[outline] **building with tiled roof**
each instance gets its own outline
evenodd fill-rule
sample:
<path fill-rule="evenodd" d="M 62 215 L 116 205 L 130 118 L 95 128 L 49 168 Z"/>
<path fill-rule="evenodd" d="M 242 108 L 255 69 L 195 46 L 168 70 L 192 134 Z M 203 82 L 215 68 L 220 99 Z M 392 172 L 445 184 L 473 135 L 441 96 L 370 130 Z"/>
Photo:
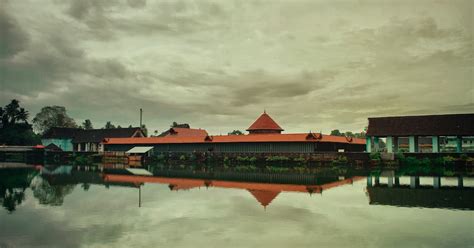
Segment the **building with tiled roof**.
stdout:
<path fill-rule="evenodd" d="M 187 153 L 198 152 L 241 153 L 310 153 L 318 151 L 343 151 L 362 152 L 365 148 L 365 139 L 352 138 L 341 136 L 334 136 L 311 132 L 305 133 L 296 133 L 282 134 L 283 129 L 265 112 L 248 128 L 249 134 L 245 135 L 210 135 L 204 130 L 198 129 L 181 129 L 175 130 L 172 128 L 167 135 L 159 137 L 127 138 L 112 138 L 104 140 L 105 151 L 126 151 L 136 146 L 154 146 L 154 152 L 183 152 Z"/>
<path fill-rule="evenodd" d="M 247 130 L 250 134 L 261 134 L 278 133 L 278 134 L 284 131 L 265 111 L 264 112 Z"/>
<path fill-rule="evenodd" d="M 103 140 L 109 138 L 125 138 L 146 137 L 140 127 L 122 128 L 98 129 L 64 128 L 52 127 L 42 137 L 42 144 L 46 146 L 53 144 L 63 151 L 78 151 L 95 152 L 103 150 L 102 143 Z"/>
<path fill-rule="evenodd" d="M 187 127 L 173 127 L 157 136 L 160 137 L 165 137 L 169 136 L 176 137 L 184 137 L 199 136 L 204 137 L 208 135 L 207 131 L 203 129 L 196 129 L 190 128 L 189 126 Z"/>

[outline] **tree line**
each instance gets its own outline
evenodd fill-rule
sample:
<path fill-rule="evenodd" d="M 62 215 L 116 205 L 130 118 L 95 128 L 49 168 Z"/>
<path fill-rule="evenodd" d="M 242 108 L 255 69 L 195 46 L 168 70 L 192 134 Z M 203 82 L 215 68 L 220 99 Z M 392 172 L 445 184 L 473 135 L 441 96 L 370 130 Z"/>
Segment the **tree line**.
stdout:
<path fill-rule="evenodd" d="M 94 128 L 94 127 L 90 119 L 86 119 L 81 124 L 77 124 L 75 120 L 69 116 L 65 107 L 61 106 L 47 106 L 42 108 L 39 113 L 36 114 L 31 123 L 28 121 L 30 114 L 26 109 L 20 106 L 20 102 L 14 98 L 10 103 L 3 107 L 0 107 L 0 145 L 32 145 L 41 144 L 41 136 L 52 127 L 73 128 L 79 128 L 89 130 Z M 101 128 L 111 129 L 109 128 L 121 128 L 120 125 L 114 125 L 111 121 L 107 121 L 105 125 Z M 142 125 L 142 129 L 146 135 L 147 133 L 146 125 Z M 131 128 L 132 124 L 128 127 Z"/>
<path fill-rule="evenodd" d="M 90 119 L 86 119 L 81 124 L 77 124 L 75 120 L 69 116 L 65 107 L 61 106 L 45 106 L 36 114 L 31 123 L 28 122 L 29 116 L 29 112 L 23 108 L 18 100 L 14 99 L 4 107 L 0 107 L 0 145 L 4 144 L 13 145 L 35 145 L 41 143 L 41 136 L 52 127 L 75 128 L 79 128 L 87 130 L 94 129 L 94 125 Z M 365 138 L 367 128 L 362 132 L 358 133 L 346 132 L 342 132 L 338 129 L 332 130 L 330 135 L 360 138 Z M 107 129 L 116 128 L 123 128 L 119 125 L 114 125 L 111 121 L 107 121 L 103 128 Z M 181 124 L 174 122 L 169 127 L 190 128 L 189 124 L 185 123 Z M 244 131 L 234 130 L 227 135 L 244 135 Z M 145 125 L 142 125 L 142 129 L 147 137 L 147 129 Z M 156 129 L 153 136 L 158 136 L 158 132 Z M 129 129 L 133 126 L 129 124 Z"/>

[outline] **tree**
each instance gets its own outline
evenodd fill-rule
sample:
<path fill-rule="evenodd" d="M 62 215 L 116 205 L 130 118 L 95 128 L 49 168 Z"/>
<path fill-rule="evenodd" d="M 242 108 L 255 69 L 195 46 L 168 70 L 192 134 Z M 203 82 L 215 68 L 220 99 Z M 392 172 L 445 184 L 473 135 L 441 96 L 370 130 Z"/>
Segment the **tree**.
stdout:
<path fill-rule="evenodd" d="M 116 128 L 115 125 L 114 125 L 109 121 L 107 121 L 106 125 L 103 127 L 106 129 L 111 129 Z"/>
<path fill-rule="evenodd" d="M 146 124 L 142 124 L 141 129 L 145 137 L 149 136 L 148 135 L 148 131 L 145 125 Z"/>
<path fill-rule="evenodd" d="M 228 133 L 228 135 L 244 135 L 244 133 L 242 131 L 238 130 L 233 130 L 233 131 Z"/>
<path fill-rule="evenodd" d="M 339 129 L 334 129 L 336 130 L 332 130 L 330 134 L 330 135 L 337 136 L 344 136 L 340 131 Z"/>
<path fill-rule="evenodd" d="M 346 131 L 344 135 L 346 137 L 355 137 L 355 134 L 350 131 Z"/>
<path fill-rule="evenodd" d="M 39 136 L 34 133 L 32 127 L 28 122 L 28 117 L 29 113 L 25 109 L 20 107 L 20 101 L 13 99 L 9 104 L 2 108 L 0 106 L 0 144 L 17 145 L 35 145 L 40 143 Z"/>
<path fill-rule="evenodd" d="M 170 127 L 173 128 L 190 128 L 190 125 L 186 123 L 184 123 L 180 124 L 175 121 L 174 121 Z"/>
<path fill-rule="evenodd" d="M 66 112 L 66 108 L 62 106 L 47 106 L 42 108 L 40 112 L 37 114 L 33 120 L 33 127 L 38 133 L 42 134 L 48 130 L 53 127 L 77 128 L 76 122 L 72 118 L 68 116 Z"/>
<path fill-rule="evenodd" d="M 88 119 L 86 119 L 82 124 L 82 128 L 88 130 L 93 129 L 93 126 L 90 120 Z"/>

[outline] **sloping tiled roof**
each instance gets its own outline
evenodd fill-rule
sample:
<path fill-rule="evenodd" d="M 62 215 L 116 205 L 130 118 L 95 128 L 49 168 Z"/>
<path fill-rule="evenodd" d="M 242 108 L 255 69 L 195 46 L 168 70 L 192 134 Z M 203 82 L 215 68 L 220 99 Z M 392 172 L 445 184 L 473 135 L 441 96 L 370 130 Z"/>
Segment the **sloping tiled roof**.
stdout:
<path fill-rule="evenodd" d="M 257 200 L 263 207 L 269 206 L 268 205 L 279 195 L 280 191 L 276 191 L 260 190 L 248 190 Z"/>
<path fill-rule="evenodd" d="M 206 130 L 202 129 L 182 128 L 176 127 L 172 127 L 174 128 L 171 128 L 167 131 L 159 135 L 159 137 L 170 136 L 188 137 L 189 136 L 207 136 L 208 134 Z"/>
<path fill-rule="evenodd" d="M 133 136 L 137 131 L 141 133 L 141 128 L 135 127 L 137 128 L 125 128 L 103 129 L 93 129 L 87 130 L 75 128 L 51 128 L 43 135 L 42 139 L 72 139 L 72 143 L 84 143 L 86 142 L 99 143 L 106 138 L 129 138 Z"/>
<path fill-rule="evenodd" d="M 442 136 L 470 136 L 474 135 L 474 114 L 451 114 L 449 115 L 438 115 L 416 116 L 385 117 L 373 118 L 369 118 L 369 123 L 367 135 L 372 136 L 408 136 L 412 135 L 425 136 L 435 135 Z"/>
<path fill-rule="evenodd" d="M 77 134 L 73 139 L 73 143 L 85 143 L 87 142 L 98 143 L 102 142 L 105 138 L 129 138 L 133 136 L 137 131 L 141 133 L 141 128 L 135 127 L 137 128 L 122 128 L 102 129 L 81 130 Z"/>
<path fill-rule="evenodd" d="M 83 129 L 75 128 L 64 128 L 54 127 L 52 128 L 51 128 L 44 133 L 42 137 L 44 139 L 71 139 L 75 137 L 77 133 L 78 132 L 82 130 Z"/>
<path fill-rule="evenodd" d="M 247 130 L 247 131 L 258 130 L 276 130 L 283 131 L 283 129 L 268 115 L 265 111 Z"/>
<path fill-rule="evenodd" d="M 294 134 L 276 134 L 254 135 L 233 135 L 211 136 L 202 137 L 198 136 L 178 137 L 171 136 L 161 137 L 137 138 L 110 138 L 105 141 L 106 144 L 170 144 L 193 143 L 243 143 L 266 142 L 323 142 L 342 143 L 361 144 L 365 144 L 365 139 L 360 139 L 356 138 L 350 139 L 346 139 L 346 137 L 326 135 L 317 134 L 313 136 L 307 133 L 298 133 Z"/>

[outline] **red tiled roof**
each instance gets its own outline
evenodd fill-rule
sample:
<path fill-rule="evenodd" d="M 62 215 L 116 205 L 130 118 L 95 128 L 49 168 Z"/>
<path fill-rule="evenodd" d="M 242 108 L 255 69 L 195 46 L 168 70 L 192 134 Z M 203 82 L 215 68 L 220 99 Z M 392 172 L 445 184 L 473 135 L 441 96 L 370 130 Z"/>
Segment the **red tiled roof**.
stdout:
<path fill-rule="evenodd" d="M 175 135 L 184 137 L 189 136 L 207 136 L 208 134 L 206 130 L 201 129 L 183 128 L 171 128 L 170 131 L 170 135 Z"/>
<path fill-rule="evenodd" d="M 171 144 L 194 143 L 243 143 L 266 142 L 319 142 L 342 143 L 361 144 L 365 144 L 365 139 L 354 138 L 350 141 L 343 136 L 336 136 L 307 133 L 297 133 L 293 134 L 276 134 L 254 135 L 233 135 L 211 136 L 196 136 L 178 137 L 174 136 L 133 138 L 112 138 L 104 140 L 104 144 Z"/>
<path fill-rule="evenodd" d="M 265 111 L 247 130 L 247 131 L 258 130 L 276 130 L 283 131 L 283 129 L 268 115 Z"/>
<path fill-rule="evenodd" d="M 279 195 L 280 191 L 276 191 L 260 190 L 248 190 L 257 200 L 261 205 L 265 207 L 269 205 L 273 200 L 274 199 Z"/>
<path fill-rule="evenodd" d="M 365 177 L 358 176 L 320 185 L 300 185 L 292 184 L 270 183 L 248 182 L 227 181 L 221 180 L 208 180 L 184 178 L 172 178 L 153 176 L 124 175 L 112 174 L 104 174 L 104 180 L 107 182 L 116 182 L 140 184 L 145 183 L 154 183 L 174 185 L 183 188 L 188 188 L 205 186 L 221 188 L 241 189 L 245 189 L 249 191 L 261 202 L 269 202 L 268 199 L 273 199 L 281 192 L 288 192 L 321 193 L 322 191 L 344 185 L 351 184 L 355 181 L 363 180 Z M 266 192 L 275 192 L 271 194 L 267 194 Z M 263 192 L 261 193 L 255 193 L 257 192 Z"/>

